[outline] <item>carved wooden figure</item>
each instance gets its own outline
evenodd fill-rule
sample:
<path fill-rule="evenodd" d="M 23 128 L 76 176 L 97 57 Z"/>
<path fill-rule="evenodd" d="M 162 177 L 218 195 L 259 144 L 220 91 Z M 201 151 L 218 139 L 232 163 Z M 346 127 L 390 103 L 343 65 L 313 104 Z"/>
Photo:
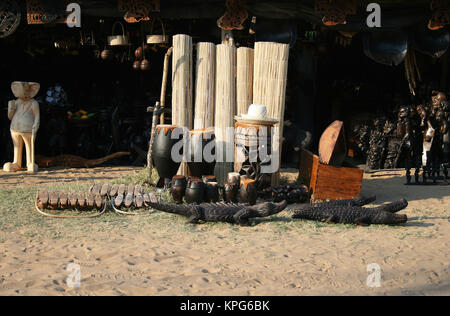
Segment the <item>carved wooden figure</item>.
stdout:
<path fill-rule="evenodd" d="M 420 118 L 418 129 L 420 130 L 422 143 L 422 149 L 421 153 L 422 155 L 421 159 L 421 163 L 423 171 L 423 183 L 426 183 L 428 177 L 431 173 L 431 160 L 429 160 L 429 153 L 434 135 L 434 131 L 429 120 L 429 111 L 428 107 L 421 105 L 416 106 L 416 110 Z"/>
<path fill-rule="evenodd" d="M 9 101 L 8 106 L 8 117 L 11 121 L 10 131 L 14 146 L 14 161 L 11 163 L 6 163 L 3 168 L 4 171 L 9 172 L 16 171 L 22 168 L 22 160 L 23 146 L 25 143 L 27 162 L 27 170 L 30 172 L 38 172 L 38 167 L 34 160 L 34 145 L 36 134 L 39 128 L 40 120 L 39 103 L 33 99 L 39 91 L 40 87 L 40 83 L 30 82 L 13 82 L 11 85 L 11 89 L 17 100 Z"/>
<path fill-rule="evenodd" d="M 382 118 L 376 118 L 374 121 L 374 129 L 370 132 L 369 141 L 369 146 L 367 160 L 366 165 L 371 169 L 382 169 L 383 163 L 384 150 L 386 143 L 386 139 L 384 131 L 384 127 L 386 120 Z"/>
<path fill-rule="evenodd" d="M 444 142 L 442 131 L 445 131 L 445 127 L 441 127 L 445 118 L 445 114 L 441 113 L 443 108 L 446 106 L 446 97 L 445 93 L 438 91 L 432 91 L 431 103 L 432 107 L 431 111 L 430 120 L 432 127 L 434 130 L 434 135 L 432 143 L 430 148 L 429 157 L 431 168 L 431 176 L 433 180 L 433 183 L 437 183 L 437 179 L 439 178 L 440 168 L 443 161 L 443 152 L 444 148 L 443 140 Z"/>
<path fill-rule="evenodd" d="M 412 130 L 411 113 L 410 115 L 411 109 L 407 106 L 402 106 L 398 114 L 397 129 L 397 137 L 401 144 L 399 149 L 399 153 L 395 165 L 398 166 L 400 160 L 403 160 L 405 165 L 406 173 L 407 184 L 411 184 L 411 169 L 415 167 L 415 182 L 418 183 L 419 179 L 420 165 L 416 164 L 415 154 L 416 154 L 415 150 L 416 142 L 413 129 Z"/>
<path fill-rule="evenodd" d="M 450 156 L 450 124 L 446 117 L 445 112 L 440 109 L 436 114 L 436 120 L 440 130 L 440 135 L 442 139 L 441 141 L 442 145 L 442 152 L 440 156 L 440 160 L 442 164 L 443 168 L 444 176 L 444 181 L 448 183 L 448 170 L 450 162 L 449 160 Z"/>
<path fill-rule="evenodd" d="M 438 91 L 432 91 L 432 95 L 431 99 L 432 103 L 432 116 L 435 116 L 438 110 L 442 109 L 443 104 L 446 100 L 446 96 L 445 93 Z"/>
<path fill-rule="evenodd" d="M 384 169 L 390 169 L 397 168 L 398 156 L 400 148 L 400 142 L 397 136 L 397 126 L 395 122 L 387 121 L 384 128 L 384 134 L 386 141 L 387 146 L 385 149 L 385 153 Z"/>

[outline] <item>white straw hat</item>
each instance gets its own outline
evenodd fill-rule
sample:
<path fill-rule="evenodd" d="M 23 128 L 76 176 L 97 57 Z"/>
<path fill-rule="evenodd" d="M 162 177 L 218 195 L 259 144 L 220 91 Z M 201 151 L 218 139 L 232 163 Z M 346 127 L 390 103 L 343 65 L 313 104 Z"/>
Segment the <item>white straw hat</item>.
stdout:
<path fill-rule="evenodd" d="M 238 121 L 254 121 L 255 123 L 260 122 L 267 122 L 276 123 L 279 121 L 275 119 L 267 117 L 267 108 L 265 105 L 255 104 L 251 104 L 248 109 L 248 113 L 246 114 L 241 114 L 241 116 L 237 116 L 234 118 Z"/>

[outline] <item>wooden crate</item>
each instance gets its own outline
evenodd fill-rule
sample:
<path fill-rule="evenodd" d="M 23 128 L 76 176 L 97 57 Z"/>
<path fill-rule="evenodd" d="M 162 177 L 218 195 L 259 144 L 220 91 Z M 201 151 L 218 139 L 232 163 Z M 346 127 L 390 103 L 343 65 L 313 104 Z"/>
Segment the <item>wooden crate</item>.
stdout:
<path fill-rule="evenodd" d="M 328 164 L 334 162 L 341 164 L 345 155 L 346 147 L 343 143 L 343 125 L 341 121 L 336 121 L 323 133 L 320 140 L 319 149 L 322 159 L 307 150 L 302 149 L 299 170 L 299 180 L 309 187 L 313 196 L 313 200 L 335 200 L 348 199 L 360 196 L 362 186 L 363 170 L 358 168 L 339 167 Z"/>
<path fill-rule="evenodd" d="M 313 200 L 335 200 L 348 199 L 360 196 L 362 186 L 363 170 L 358 168 L 336 167 L 320 163 L 318 156 L 311 153 L 310 151 L 303 149 L 301 155 L 301 161 L 300 165 L 299 178 L 304 184 L 308 186 L 313 194 Z"/>

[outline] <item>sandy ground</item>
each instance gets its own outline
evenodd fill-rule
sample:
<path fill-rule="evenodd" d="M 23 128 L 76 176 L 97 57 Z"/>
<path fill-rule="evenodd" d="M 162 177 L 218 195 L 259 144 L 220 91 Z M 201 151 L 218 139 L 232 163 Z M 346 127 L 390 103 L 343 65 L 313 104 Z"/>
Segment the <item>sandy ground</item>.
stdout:
<path fill-rule="evenodd" d="M 405 197 L 410 203 L 405 212 L 410 220 L 405 226 L 393 227 L 382 226 L 356 227 L 345 225 L 332 225 L 290 220 L 288 210 L 268 222 L 264 220 L 251 227 L 239 227 L 226 224 L 185 225 L 183 219 L 164 214 L 159 217 L 126 219 L 126 226 L 109 227 L 105 232 L 77 235 L 77 222 L 67 225 L 62 220 L 42 219 L 47 226 L 56 225 L 62 231 L 71 230 L 71 238 L 34 238 L 22 233 L 20 229 L 8 231 L 0 244 L 0 295 L 277 295 L 450 295 L 450 220 L 450 186 L 404 186 L 403 172 L 384 172 L 375 176 L 364 175 L 363 193 L 378 195 L 377 204 Z M 0 173 L 0 189 L 66 182 L 105 182 L 137 171 L 134 167 L 71 170 L 50 170 L 31 176 L 25 173 L 10 174 Z M 81 266 L 81 287 L 69 288 L 66 281 L 70 273 L 66 269 L 71 262 Z M 372 288 L 367 285 L 368 275 L 367 266 L 375 262 L 381 269 L 381 287 Z M 142 229 L 130 232 L 130 228 L 141 224 Z M 295 178 L 295 173 L 285 175 Z M 85 221 L 78 225 L 89 225 Z M 169 225 L 161 225 L 158 220 Z M 115 222 L 125 221 L 119 218 Z M 170 220 L 176 221 L 172 226 Z"/>

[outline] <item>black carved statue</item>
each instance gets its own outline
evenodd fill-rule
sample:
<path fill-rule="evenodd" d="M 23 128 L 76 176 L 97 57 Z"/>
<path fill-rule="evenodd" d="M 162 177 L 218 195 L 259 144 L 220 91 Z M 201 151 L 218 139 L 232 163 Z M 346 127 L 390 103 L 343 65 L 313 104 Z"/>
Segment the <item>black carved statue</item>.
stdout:
<path fill-rule="evenodd" d="M 417 157 L 419 154 L 416 150 L 417 145 L 417 140 L 414 131 L 413 115 L 411 115 L 411 108 L 407 106 L 402 106 L 399 111 L 398 116 L 397 127 L 396 134 L 397 132 L 397 137 L 400 142 L 400 146 L 398 155 L 395 163 L 395 167 L 398 167 L 402 162 L 405 167 L 407 183 L 405 184 L 411 184 L 411 168 L 415 168 L 415 181 L 417 184 L 419 180 L 420 164 L 417 159 Z"/>
<path fill-rule="evenodd" d="M 444 176 L 444 180 L 448 183 L 448 171 L 450 160 L 449 162 L 450 150 L 450 124 L 448 120 L 444 111 L 439 109 L 436 114 L 436 122 L 438 126 L 439 132 L 439 137 L 442 137 L 439 141 L 442 145 L 442 151 L 439 157 L 443 167 Z"/>
<path fill-rule="evenodd" d="M 358 125 L 354 126 L 353 131 L 356 147 L 356 156 L 360 156 L 363 161 L 367 161 L 368 154 L 370 150 L 370 139 L 371 131 L 369 126 L 365 124 L 360 124 L 362 125 Z"/>
<path fill-rule="evenodd" d="M 446 107 L 446 95 L 442 92 L 437 91 L 433 91 L 431 99 L 431 108 L 430 113 L 429 124 L 434 133 L 431 145 L 427 159 L 427 168 L 429 171 L 431 166 L 431 176 L 433 180 L 433 183 L 436 183 L 439 177 L 441 164 L 443 161 L 444 134 L 442 132 L 446 130 L 443 122 L 445 119 L 445 114 L 442 109 Z"/>
<path fill-rule="evenodd" d="M 384 164 L 384 169 L 392 169 L 397 167 L 399 151 L 400 151 L 401 143 L 397 136 L 397 128 L 396 130 L 397 125 L 393 122 L 387 121 L 384 128 L 384 136 L 386 140 L 387 147 L 386 148 L 386 152 Z"/>
<path fill-rule="evenodd" d="M 367 159 L 367 166 L 371 169 L 382 169 L 383 164 L 383 160 L 384 150 L 386 145 L 386 141 L 385 134 L 383 130 L 386 120 L 382 118 L 376 118 L 374 121 L 374 127 L 370 134 L 369 146 L 370 146 Z"/>

